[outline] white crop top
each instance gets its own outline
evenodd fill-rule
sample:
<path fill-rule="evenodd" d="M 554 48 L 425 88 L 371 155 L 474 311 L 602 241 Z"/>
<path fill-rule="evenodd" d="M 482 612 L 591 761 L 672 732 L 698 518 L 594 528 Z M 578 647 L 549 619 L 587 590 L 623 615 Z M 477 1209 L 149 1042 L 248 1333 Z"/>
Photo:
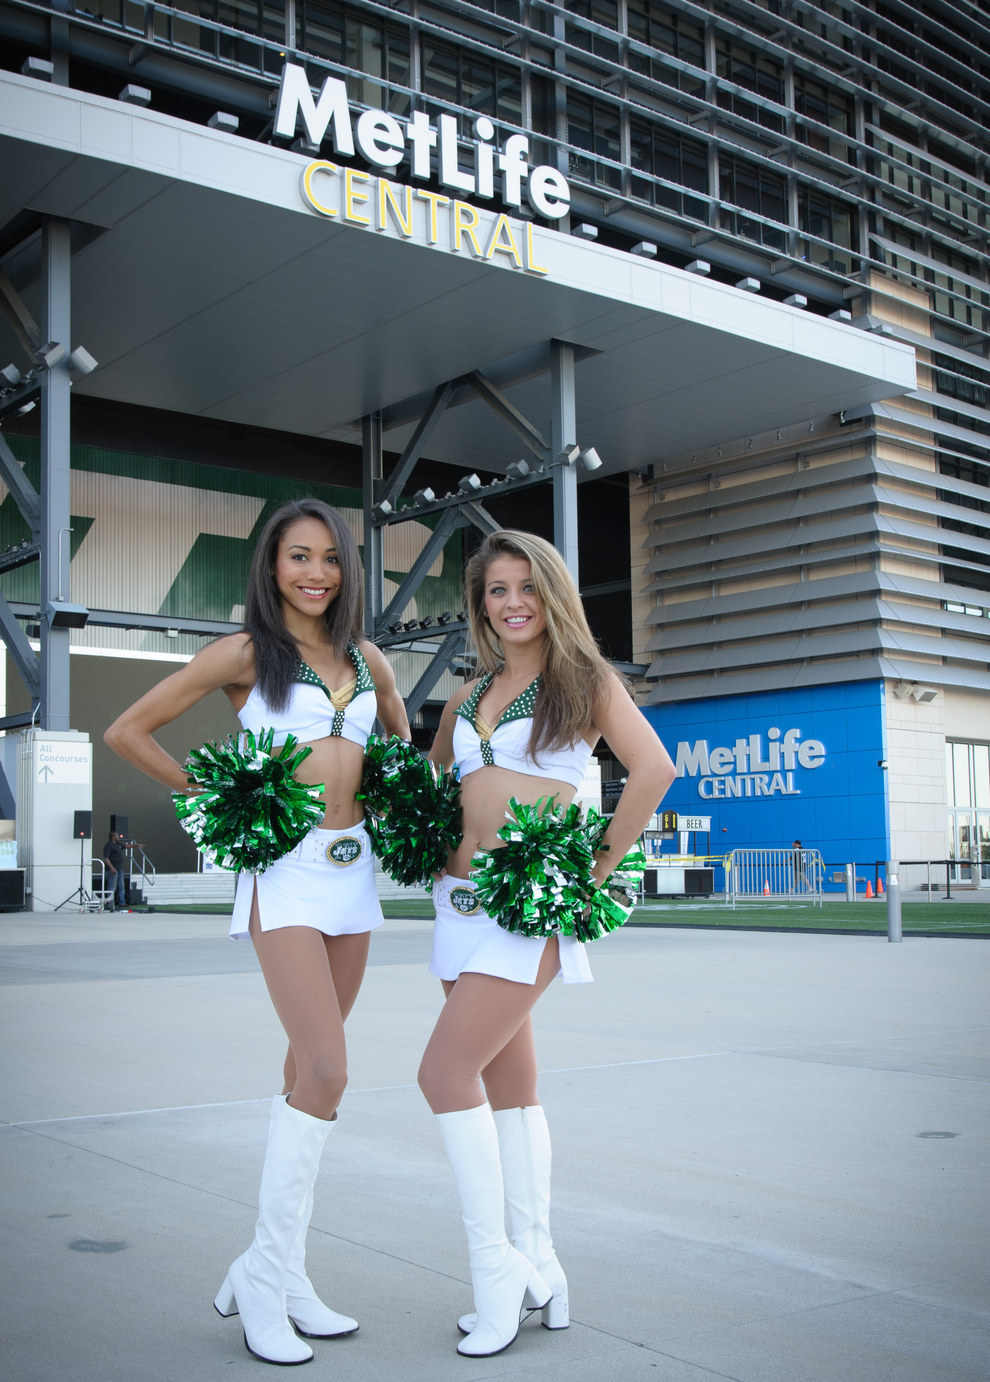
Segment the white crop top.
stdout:
<path fill-rule="evenodd" d="M 503 711 L 496 726 L 492 729 L 478 716 L 477 705 L 493 679 L 490 673 L 484 677 L 456 711 L 452 746 L 461 779 L 484 766 L 498 766 L 529 775 L 564 782 L 578 790 L 595 746 L 580 738 L 573 746 L 540 750 L 537 759 L 529 755 L 529 742 L 532 730 L 532 713 L 540 681 L 540 676 Z"/>
<path fill-rule="evenodd" d="M 238 714 L 243 729 L 257 734 L 264 730 L 275 729 L 274 746 L 283 745 L 288 735 L 293 735 L 299 743 L 308 743 L 327 737 L 342 737 L 365 748 L 377 716 L 376 688 L 367 662 L 355 642 L 348 643 L 347 652 L 355 668 L 356 677 L 334 692 L 330 691 L 315 672 L 301 660 L 287 705 L 282 711 L 276 711 L 266 704 L 258 686 L 253 687 Z"/>

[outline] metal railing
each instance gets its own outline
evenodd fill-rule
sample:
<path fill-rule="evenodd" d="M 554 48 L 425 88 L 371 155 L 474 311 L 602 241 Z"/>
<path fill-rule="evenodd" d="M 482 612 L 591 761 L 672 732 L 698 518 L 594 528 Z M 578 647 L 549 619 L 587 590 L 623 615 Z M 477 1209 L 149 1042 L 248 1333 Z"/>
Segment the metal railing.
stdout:
<path fill-rule="evenodd" d="M 734 907 L 739 899 L 763 898 L 809 901 L 821 907 L 823 900 L 825 868 L 821 854 L 816 848 L 786 848 L 735 849 L 727 856 L 725 901 Z"/>

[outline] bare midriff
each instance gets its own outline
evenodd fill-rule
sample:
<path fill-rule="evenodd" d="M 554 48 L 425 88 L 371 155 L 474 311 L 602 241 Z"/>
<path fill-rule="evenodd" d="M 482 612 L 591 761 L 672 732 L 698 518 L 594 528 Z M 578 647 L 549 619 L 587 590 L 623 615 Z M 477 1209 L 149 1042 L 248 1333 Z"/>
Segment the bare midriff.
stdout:
<path fill-rule="evenodd" d="M 326 829 L 343 829 L 360 823 L 364 817 L 363 805 L 354 798 L 361 785 L 364 754 L 359 745 L 339 736 L 322 738 L 307 745 L 312 750 L 295 773 L 297 780 L 309 784 L 324 783 L 325 814 L 321 826 Z"/>
<path fill-rule="evenodd" d="M 575 789 L 569 784 L 545 777 L 539 777 L 496 766 L 485 766 L 475 770 L 461 781 L 461 793 L 463 838 L 461 845 L 448 857 L 447 872 L 456 877 L 465 878 L 470 876 L 472 858 L 479 849 L 498 849 L 505 843 L 498 838 L 497 831 L 506 823 L 506 812 L 510 798 L 514 797 L 523 805 L 533 805 L 543 797 L 555 796 L 559 804 L 566 807 L 574 799 Z"/>

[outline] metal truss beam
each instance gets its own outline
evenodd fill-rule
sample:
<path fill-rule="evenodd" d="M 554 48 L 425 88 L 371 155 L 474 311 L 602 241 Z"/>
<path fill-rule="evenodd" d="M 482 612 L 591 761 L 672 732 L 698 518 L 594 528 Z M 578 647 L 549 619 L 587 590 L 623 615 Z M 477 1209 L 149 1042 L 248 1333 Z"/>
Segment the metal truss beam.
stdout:
<path fill-rule="evenodd" d="M 541 346 L 544 368 L 550 371 L 553 412 L 551 441 L 506 398 L 502 389 L 477 370 L 436 386 L 397 464 L 386 479 L 382 474 L 382 417 L 400 419 L 403 424 L 411 420 L 403 405 L 363 418 L 365 557 L 368 631 L 380 647 L 421 651 L 435 638 L 441 641 L 406 702 L 411 717 L 417 713 L 443 674 L 467 650 L 467 626 L 462 620 L 433 629 L 432 620 L 400 631 L 395 623 L 412 599 L 454 531 L 469 525 L 487 536 L 502 527 L 485 507 L 485 499 L 537 484 L 552 483 L 554 496 L 554 542 L 578 583 L 577 469 L 575 364 L 580 352 L 568 343 L 553 340 Z M 403 490 L 409 485 L 416 465 L 447 408 L 463 397 L 466 387 L 488 404 L 524 443 L 536 459 L 536 466 L 515 459 L 506 465 L 506 476 L 483 485 L 476 476 L 464 475 L 455 491 L 439 497 L 423 489 L 403 503 Z M 397 591 L 384 608 L 382 558 L 384 530 L 391 525 L 435 516 L 435 529 Z M 532 360 L 527 357 L 526 378 L 533 374 Z"/>

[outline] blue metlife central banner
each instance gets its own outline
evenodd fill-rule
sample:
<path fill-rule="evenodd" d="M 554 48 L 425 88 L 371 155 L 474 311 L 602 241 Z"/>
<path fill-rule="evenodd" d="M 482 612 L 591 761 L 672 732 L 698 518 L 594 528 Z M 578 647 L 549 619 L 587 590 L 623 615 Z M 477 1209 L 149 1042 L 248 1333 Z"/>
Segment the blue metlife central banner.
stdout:
<path fill-rule="evenodd" d="M 887 857 L 889 836 L 886 786 L 884 682 L 868 681 L 683 702 L 643 709 L 675 761 L 678 775 L 662 804 L 682 816 L 711 816 L 710 853 L 723 854 L 735 848 L 788 847 L 798 838 L 804 847 L 818 849 L 830 870 L 847 862 L 870 862 Z"/>

